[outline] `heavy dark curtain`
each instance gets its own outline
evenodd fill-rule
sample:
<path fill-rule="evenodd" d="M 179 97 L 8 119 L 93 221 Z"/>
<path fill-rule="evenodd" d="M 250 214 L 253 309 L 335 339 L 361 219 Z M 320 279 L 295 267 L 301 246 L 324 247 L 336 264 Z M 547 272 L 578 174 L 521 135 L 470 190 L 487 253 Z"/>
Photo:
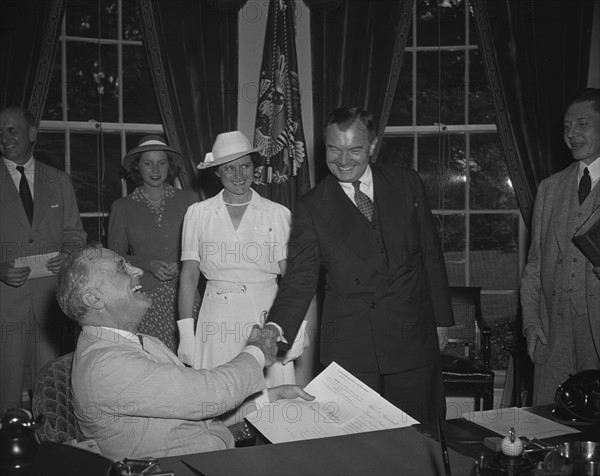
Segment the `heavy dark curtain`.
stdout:
<path fill-rule="evenodd" d="M 381 135 L 386 123 L 398 78 L 409 28 L 414 0 L 401 0 L 384 3 L 374 0 L 304 0 L 311 12 L 311 38 L 315 156 L 315 176 L 318 181 L 328 173 L 325 161 L 325 151 L 323 145 L 323 125 L 330 112 L 340 106 L 357 106 L 374 114 Z"/>
<path fill-rule="evenodd" d="M 0 109 L 12 105 L 19 105 L 29 109 L 38 121 L 41 117 L 48 89 L 64 8 L 64 0 L 54 0 L 41 2 L 37 0 L 0 0 L 0 37 L 2 48 L 0 56 Z"/>
<path fill-rule="evenodd" d="M 213 141 L 219 133 L 237 129 L 238 51 L 238 12 L 245 0 L 198 1 L 194 0 L 138 0 L 139 4 L 145 45 L 165 131 L 170 144 L 182 151 L 183 155 L 188 158 L 186 170 L 182 171 L 184 186 L 196 187 L 204 197 L 214 194 L 217 185 L 208 174 L 196 181 L 196 166 L 212 148 Z"/>
<path fill-rule="evenodd" d="M 524 220 L 529 227 L 537 186 L 542 179 L 566 167 L 573 160 L 562 139 L 562 121 L 566 106 L 573 95 L 586 86 L 588 69 L 594 0 L 471 0 L 483 58 L 496 110 L 498 128 L 504 147 L 510 176 Z"/>

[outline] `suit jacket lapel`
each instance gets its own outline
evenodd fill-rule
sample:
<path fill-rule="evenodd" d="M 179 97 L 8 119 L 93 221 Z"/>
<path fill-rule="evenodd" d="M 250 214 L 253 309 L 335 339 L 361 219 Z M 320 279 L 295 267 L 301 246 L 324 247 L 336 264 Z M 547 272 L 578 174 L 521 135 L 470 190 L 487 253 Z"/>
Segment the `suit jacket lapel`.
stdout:
<path fill-rule="evenodd" d="M 23 206 L 18 190 L 15 186 L 10 173 L 4 162 L 4 160 L 0 159 L 1 188 L 0 195 L 1 196 L 0 205 L 9 213 L 13 215 L 16 221 L 28 229 L 31 227 Z"/>
<path fill-rule="evenodd" d="M 570 204 L 573 199 L 574 188 L 577 182 L 578 162 L 572 164 L 567 176 L 564 186 L 559 187 L 555 190 L 554 205 L 557 210 L 554 226 L 555 236 L 559 249 L 564 252 L 563 248 L 565 243 L 570 243 L 569 228 L 569 216 L 572 211 Z"/>
<path fill-rule="evenodd" d="M 344 192 L 333 175 L 326 177 L 325 190 L 323 196 L 323 205 L 321 213 L 335 237 L 343 237 L 343 244 L 369 266 L 383 274 L 387 274 L 387 265 L 381 255 L 375 247 L 368 230 L 361 222 L 360 212 Z"/>
<path fill-rule="evenodd" d="M 35 165 L 34 201 L 34 210 L 32 227 L 33 226 L 39 227 L 48 214 L 47 210 L 49 206 L 57 205 L 52 193 L 52 189 L 50 185 L 52 182 L 52 176 L 44 167 L 40 162 L 36 160 Z M 55 180 L 57 177 L 55 174 L 54 176 Z"/>

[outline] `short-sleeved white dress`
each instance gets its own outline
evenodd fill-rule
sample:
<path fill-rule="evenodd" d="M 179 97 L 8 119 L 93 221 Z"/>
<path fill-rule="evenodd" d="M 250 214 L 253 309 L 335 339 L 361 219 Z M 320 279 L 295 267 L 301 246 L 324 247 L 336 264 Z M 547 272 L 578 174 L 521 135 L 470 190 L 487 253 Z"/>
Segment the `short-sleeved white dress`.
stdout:
<path fill-rule="evenodd" d="M 200 271 L 208 280 L 196 326 L 194 369 L 209 369 L 226 363 L 239 354 L 244 347 L 253 325 L 260 322 L 261 313 L 270 309 L 278 289 L 276 279 L 280 271 L 278 262 L 286 258 L 291 218 L 291 212 L 285 207 L 262 197 L 252 189 L 252 197 L 237 229 L 234 229 L 223 198 L 223 192 L 210 199 L 196 203 L 189 207 L 184 220 L 181 259 L 197 261 Z M 266 370 L 267 387 L 295 383 L 294 368 L 292 361 L 285 365 L 279 361 Z"/>

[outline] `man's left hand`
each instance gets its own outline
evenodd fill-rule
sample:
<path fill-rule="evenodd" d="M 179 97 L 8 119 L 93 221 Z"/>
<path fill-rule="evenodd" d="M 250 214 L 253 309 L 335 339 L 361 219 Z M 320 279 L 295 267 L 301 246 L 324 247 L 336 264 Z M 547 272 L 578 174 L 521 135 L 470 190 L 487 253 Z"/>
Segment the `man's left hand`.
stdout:
<path fill-rule="evenodd" d="M 68 256 L 68 252 L 62 250 L 58 255 L 48 260 L 46 267 L 49 271 L 55 274 L 58 274 L 60 270 L 62 264 Z"/>
<path fill-rule="evenodd" d="M 283 385 L 267 389 L 269 400 L 271 402 L 282 399 L 291 399 L 300 398 L 304 400 L 311 401 L 315 399 L 315 397 L 309 394 L 301 387 L 297 385 Z"/>
<path fill-rule="evenodd" d="M 437 327 L 437 330 L 439 346 L 440 352 L 444 350 L 449 341 L 448 327 Z"/>

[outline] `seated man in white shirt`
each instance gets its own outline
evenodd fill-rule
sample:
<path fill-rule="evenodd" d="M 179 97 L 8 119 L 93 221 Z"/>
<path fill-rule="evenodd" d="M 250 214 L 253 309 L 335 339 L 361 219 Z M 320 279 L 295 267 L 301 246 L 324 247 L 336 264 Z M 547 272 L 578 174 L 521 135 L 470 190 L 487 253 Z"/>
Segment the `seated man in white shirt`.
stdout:
<path fill-rule="evenodd" d="M 247 397 L 265 388 L 263 368 L 275 362 L 277 347 L 275 342 L 262 337 L 258 327 L 252 331 L 247 345 L 241 353 L 228 363 L 210 370 L 195 370 L 185 366 L 162 342 L 150 336 L 136 334 L 138 324 L 144 317 L 152 302 L 142 291 L 139 281 L 142 271 L 130 265 L 120 256 L 108 249 L 87 246 L 72 254 L 63 264 L 59 277 L 57 299 L 64 312 L 82 326 L 73 361 L 72 380 L 76 416 L 85 437 L 96 441 L 104 456 L 114 459 L 170 456 L 229 448 L 234 446 L 233 436 L 226 426 L 214 418 L 237 407 Z M 269 400 L 300 397 L 307 400 L 314 399 L 299 386 L 283 386 L 268 390 Z"/>

